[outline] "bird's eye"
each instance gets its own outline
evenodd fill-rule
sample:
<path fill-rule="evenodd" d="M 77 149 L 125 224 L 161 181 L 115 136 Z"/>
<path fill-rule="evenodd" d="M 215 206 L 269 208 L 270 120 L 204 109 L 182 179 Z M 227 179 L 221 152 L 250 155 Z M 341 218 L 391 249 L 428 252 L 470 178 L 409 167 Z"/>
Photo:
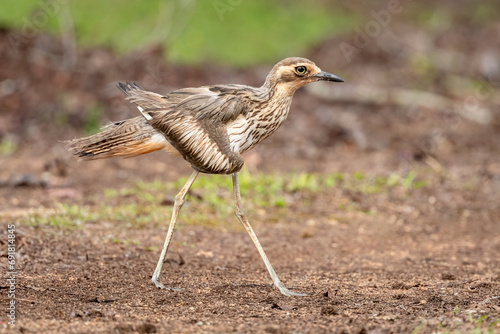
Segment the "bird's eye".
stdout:
<path fill-rule="evenodd" d="M 305 74 L 306 74 L 307 70 L 308 69 L 304 66 L 299 66 L 295 67 L 295 70 L 296 74 L 301 76 Z"/>

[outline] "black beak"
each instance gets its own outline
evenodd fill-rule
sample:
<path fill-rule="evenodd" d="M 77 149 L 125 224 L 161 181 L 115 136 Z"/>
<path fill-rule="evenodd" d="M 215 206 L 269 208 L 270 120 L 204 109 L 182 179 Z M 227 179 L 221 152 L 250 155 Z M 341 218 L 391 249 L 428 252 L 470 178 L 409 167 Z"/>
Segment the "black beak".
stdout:
<path fill-rule="evenodd" d="M 338 82 L 344 82 L 344 80 L 340 77 L 324 71 L 320 71 L 322 72 L 313 75 L 311 75 L 319 80 L 329 81 Z"/>

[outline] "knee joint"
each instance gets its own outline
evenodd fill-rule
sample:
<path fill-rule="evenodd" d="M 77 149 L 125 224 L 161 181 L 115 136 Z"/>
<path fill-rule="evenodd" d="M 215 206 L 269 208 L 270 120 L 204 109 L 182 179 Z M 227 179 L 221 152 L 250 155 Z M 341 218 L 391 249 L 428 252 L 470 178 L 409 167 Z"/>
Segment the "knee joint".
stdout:
<path fill-rule="evenodd" d="M 244 210 L 241 208 L 237 206 L 237 208 L 236 206 L 234 212 L 237 217 L 241 217 L 240 218 L 245 216 Z"/>
<path fill-rule="evenodd" d="M 175 202 L 174 205 L 177 206 L 181 207 L 184 203 L 185 201 L 184 196 L 179 196 L 178 194 L 175 198 Z"/>

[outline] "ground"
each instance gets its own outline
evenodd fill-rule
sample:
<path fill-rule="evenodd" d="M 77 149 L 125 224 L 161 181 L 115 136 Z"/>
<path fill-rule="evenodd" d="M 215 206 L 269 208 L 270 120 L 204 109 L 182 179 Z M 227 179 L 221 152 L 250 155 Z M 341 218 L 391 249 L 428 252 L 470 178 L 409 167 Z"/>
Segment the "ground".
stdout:
<path fill-rule="evenodd" d="M 2 229 L 2 256 L 7 256 L 7 226 L 14 223 L 17 248 L 16 327 L 8 327 L 2 315 L 2 332 L 119 333 L 190 332 L 350 333 L 500 332 L 500 137 L 497 118 L 486 124 L 430 107 L 403 108 L 390 103 L 331 102 L 316 96 L 314 91 L 298 91 L 289 121 L 271 138 L 246 156 L 244 203 L 251 222 L 280 278 L 291 290 L 308 293 L 306 297 L 283 297 L 274 287 L 252 242 L 231 212 L 230 184 L 223 179 L 203 174 L 184 207 L 161 277 L 165 284 L 185 289 L 178 292 L 158 290 L 150 281 L 165 236 L 173 198 L 181 183 L 175 181 L 190 174 L 190 167 L 180 158 L 161 152 L 133 159 L 80 162 L 69 156 L 60 141 L 81 135 L 81 126 L 96 132 L 94 124 L 135 115 L 111 84 L 115 80 L 138 80 L 150 89 L 227 82 L 259 84 L 258 69 L 236 72 L 222 68 L 213 76 L 205 68 L 162 67 L 147 75 L 138 70 L 156 62 L 158 50 L 118 59 L 105 50 L 82 50 L 73 72 L 47 65 L 48 59 L 31 62 L 40 44 L 52 51 L 60 46 L 49 37 L 42 37 L 35 46 L 25 45 L 26 58 L 3 51 L 2 56 L 11 65 L 1 70 L 12 82 L 3 81 L 2 125 L 3 136 L 0 178 L 0 221 Z M 335 41 L 330 41 L 309 56 L 321 64 L 321 57 Z M 8 283 L 2 281 L 2 305 L 7 305 Z M 493 109 L 497 100 L 490 103 L 471 93 L 484 106 Z M 5 30 L 1 42 L 7 43 Z"/>

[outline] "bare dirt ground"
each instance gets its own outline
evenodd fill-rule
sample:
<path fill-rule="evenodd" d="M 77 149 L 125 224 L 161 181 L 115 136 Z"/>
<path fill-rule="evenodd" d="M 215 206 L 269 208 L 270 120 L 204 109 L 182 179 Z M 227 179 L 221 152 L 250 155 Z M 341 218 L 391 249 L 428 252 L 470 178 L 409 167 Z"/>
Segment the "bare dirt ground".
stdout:
<path fill-rule="evenodd" d="M 0 192 L 1 254 L 7 257 L 7 224 L 16 224 L 17 267 L 16 294 L 16 327 L 9 327 L 3 310 L 1 332 L 99 333 L 224 332 L 253 333 L 365 333 L 500 332 L 500 133 L 496 117 L 485 126 L 432 107 L 405 109 L 389 104 L 329 103 L 304 90 L 297 93 L 290 118 L 281 130 L 245 158 L 251 171 L 267 172 L 354 173 L 362 170 L 368 180 L 415 170 L 424 187 L 412 188 L 397 187 L 369 193 L 340 185 L 291 195 L 285 206 L 251 210 L 249 218 L 279 276 L 291 290 L 309 293 L 307 297 L 285 297 L 274 289 L 258 253 L 235 217 L 221 217 L 220 225 L 184 224 L 187 217 L 200 209 L 199 201 L 190 201 L 184 206 L 163 273 L 165 284 L 186 289 L 180 292 L 157 290 L 150 282 L 168 224 L 113 222 L 102 219 L 83 221 L 77 228 L 36 223 L 37 218 L 56 210 L 58 203 L 90 207 L 118 205 L 102 194 L 107 189 L 121 189 L 143 180 L 168 182 L 191 173 L 188 164 L 162 152 L 134 159 L 78 163 L 68 155 L 59 141 L 81 135 L 80 129 L 88 122 L 89 106 L 100 105 L 105 109 L 98 122 L 123 119 L 136 112 L 124 102 L 113 84 L 118 80 L 138 81 L 150 90 L 166 91 L 170 88 L 222 82 L 242 82 L 258 85 L 268 67 L 236 72 L 225 68 L 190 68 L 159 65 L 161 49 L 117 59 L 105 50 L 83 50 L 76 55 L 78 61 L 71 70 L 57 67 L 62 52 L 57 40 L 44 35 L 22 47 L 21 54 L 11 54 L 5 30 L 0 37 L 2 65 L 1 134 L 17 147 L 13 153 L 0 155 Z M 386 63 L 383 55 L 364 50 L 369 63 L 336 66 L 361 74 Z M 337 68 L 324 57 L 337 41 L 330 41 L 309 56 L 325 69 Z M 2 310 L 6 307 L 9 286 L 4 279 L 0 285 Z M 479 103 L 493 110 L 499 106 L 482 99 Z M 412 80 L 412 76 L 401 76 L 403 84 Z M 6 261 L 2 260 L 2 276 L 7 272 Z M 374 70 L 385 83 L 382 71 Z M 468 42 L 479 40 L 472 33 Z M 442 88 L 439 78 L 432 84 Z M 129 196 L 118 201 L 135 201 Z M 364 79 L 352 76 L 354 83 Z"/>

